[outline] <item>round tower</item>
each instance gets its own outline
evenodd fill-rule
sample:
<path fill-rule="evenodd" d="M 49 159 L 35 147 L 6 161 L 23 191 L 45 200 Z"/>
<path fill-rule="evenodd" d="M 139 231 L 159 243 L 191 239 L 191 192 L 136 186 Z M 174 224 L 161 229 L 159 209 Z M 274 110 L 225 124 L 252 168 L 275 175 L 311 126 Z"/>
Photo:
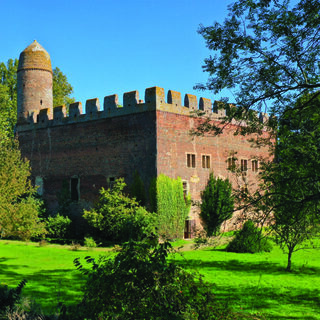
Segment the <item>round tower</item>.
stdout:
<path fill-rule="evenodd" d="M 52 83 L 52 70 L 50 57 L 46 50 L 35 40 L 35 41 L 20 53 L 17 75 L 17 124 L 29 123 L 30 122 L 35 122 L 38 114 L 41 109 L 48 109 L 48 115 L 50 119 L 52 116 L 53 106 Z"/>

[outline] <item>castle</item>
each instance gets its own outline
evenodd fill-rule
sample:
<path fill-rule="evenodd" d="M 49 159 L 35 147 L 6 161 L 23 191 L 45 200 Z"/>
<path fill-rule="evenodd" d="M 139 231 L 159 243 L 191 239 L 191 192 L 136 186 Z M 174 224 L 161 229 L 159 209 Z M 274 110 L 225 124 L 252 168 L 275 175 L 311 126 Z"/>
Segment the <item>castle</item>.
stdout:
<path fill-rule="evenodd" d="M 68 114 L 64 105 L 53 108 L 52 95 L 52 70 L 50 56 L 40 44 L 35 41 L 20 54 L 18 72 L 18 113 L 17 130 L 22 156 L 30 160 L 32 171 L 32 179 L 39 187 L 38 192 L 42 194 L 48 205 L 53 210 L 57 207 L 58 195 L 66 181 L 73 201 L 85 200 L 91 203 L 97 199 L 100 187 L 108 187 L 119 177 L 123 177 L 129 186 L 132 182 L 134 171 L 138 172 L 147 189 L 152 178 L 162 173 L 172 178 L 181 177 L 185 192 L 189 194 L 193 200 L 200 200 L 200 192 L 205 188 L 209 174 L 212 170 L 216 176 L 228 178 L 235 183 L 233 175 L 228 169 L 228 158 L 230 163 L 231 155 L 235 153 L 247 179 L 256 183 L 259 164 L 257 158 L 267 156 L 267 148 L 253 149 L 246 136 L 234 135 L 237 125 L 232 123 L 226 126 L 223 134 L 216 136 L 191 136 L 190 132 L 202 118 L 190 116 L 190 111 L 200 109 L 213 118 L 213 122 L 219 123 L 219 119 L 225 115 L 225 110 L 213 111 L 210 99 L 200 98 L 199 103 L 195 95 L 185 94 L 183 105 L 180 92 L 169 90 L 166 97 L 163 89 L 159 87 L 152 87 L 145 90 L 144 100 L 140 100 L 138 91 L 127 92 L 123 96 L 123 105 L 118 104 L 118 95 L 105 96 L 102 109 L 98 99 L 86 100 L 84 113 L 81 102 L 70 104 Z M 194 209 L 190 214 L 190 219 L 186 223 L 186 237 L 190 237 L 191 227 L 200 222 Z"/>

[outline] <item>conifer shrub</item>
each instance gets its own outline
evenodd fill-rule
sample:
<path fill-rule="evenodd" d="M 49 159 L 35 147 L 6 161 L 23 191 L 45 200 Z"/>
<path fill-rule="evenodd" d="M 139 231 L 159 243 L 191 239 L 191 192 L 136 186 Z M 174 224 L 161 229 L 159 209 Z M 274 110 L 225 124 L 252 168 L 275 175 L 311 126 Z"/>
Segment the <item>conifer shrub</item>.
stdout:
<path fill-rule="evenodd" d="M 176 264 L 167 260 L 172 248 L 169 242 L 159 244 L 157 238 L 152 237 L 142 242 L 131 241 L 125 244 L 117 255 L 111 258 L 101 257 L 97 262 L 89 257 L 85 258 L 91 267 L 85 266 L 76 258 L 75 264 L 79 270 L 87 276 L 87 280 L 83 288 L 83 298 L 81 304 L 71 313 L 78 319 L 121 319 L 125 320 L 146 319 L 236 319 L 227 306 L 219 303 L 212 292 L 212 287 L 203 281 L 200 276 L 189 274 Z"/>
<path fill-rule="evenodd" d="M 208 237 L 209 237 L 219 232 L 221 226 L 224 221 L 231 218 L 233 213 L 234 207 L 234 199 L 232 195 L 232 188 L 231 184 L 228 179 L 224 180 L 223 179 L 214 177 L 213 173 L 210 173 L 209 179 L 205 188 L 201 193 L 201 202 L 200 209 L 201 207 L 200 217 L 202 221 L 203 226 L 206 232 Z"/>
<path fill-rule="evenodd" d="M 150 201 L 151 211 L 156 212 L 157 228 L 159 235 L 167 239 L 173 239 L 182 238 L 186 219 L 187 219 L 189 213 L 191 202 L 189 197 L 184 195 L 183 186 L 181 178 L 173 179 L 161 173 L 157 178 L 152 181 L 150 188 Z"/>
<path fill-rule="evenodd" d="M 267 238 L 263 237 L 259 228 L 255 226 L 254 222 L 251 220 L 247 220 L 244 224 L 241 230 L 236 233 L 235 237 L 228 245 L 226 249 L 228 252 L 245 253 L 271 252 L 272 246 L 271 242 Z"/>

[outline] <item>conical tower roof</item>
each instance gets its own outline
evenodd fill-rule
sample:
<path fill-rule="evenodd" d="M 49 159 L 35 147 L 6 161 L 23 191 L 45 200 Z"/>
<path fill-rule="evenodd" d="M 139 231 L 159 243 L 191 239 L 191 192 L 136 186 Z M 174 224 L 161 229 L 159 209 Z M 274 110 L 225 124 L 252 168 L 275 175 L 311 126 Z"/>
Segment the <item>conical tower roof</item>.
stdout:
<path fill-rule="evenodd" d="M 36 69 L 45 70 L 51 72 L 52 72 L 52 68 L 51 63 L 50 56 L 46 50 L 35 40 L 34 39 L 33 43 L 28 46 L 25 50 L 21 52 L 19 59 L 18 71 L 26 69 Z"/>

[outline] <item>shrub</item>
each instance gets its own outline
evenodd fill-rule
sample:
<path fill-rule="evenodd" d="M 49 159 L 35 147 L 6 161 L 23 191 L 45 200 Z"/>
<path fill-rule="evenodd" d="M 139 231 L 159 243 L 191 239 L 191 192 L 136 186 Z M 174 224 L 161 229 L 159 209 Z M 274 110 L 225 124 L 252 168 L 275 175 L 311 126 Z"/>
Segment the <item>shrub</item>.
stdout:
<path fill-rule="evenodd" d="M 140 240 L 154 231 L 154 217 L 145 209 L 139 205 L 133 197 L 133 199 L 124 194 L 123 190 L 126 185 L 122 178 L 115 181 L 113 188 L 105 190 L 103 187 L 100 191 L 100 197 L 98 202 L 92 210 L 85 210 L 83 217 L 87 220 L 89 224 L 95 228 L 95 236 L 99 236 L 102 241 L 106 241 L 110 240 L 123 242 L 131 239 L 136 240 Z"/>
<path fill-rule="evenodd" d="M 220 229 L 222 223 L 226 220 L 231 218 L 233 213 L 234 205 L 234 200 L 232 196 L 232 188 L 231 184 L 228 179 L 224 180 L 219 178 L 214 177 L 213 173 L 211 173 L 209 179 L 205 188 L 201 193 L 201 208 L 200 217 L 202 221 L 204 228 L 206 232 L 209 237 L 217 233 Z"/>
<path fill-rule="evenodd" d="M 230 252 L 243 253 L 271 252 L 272 248 L 272 243 L 266 238 L 262 237 L 260 229 L 254 225 L 253 221 L 249 220 L 244 223 L 244 224 L 242 229 L 236 233 L 235 238 L 229 243 L 226 250 Z"/>
<path fill-rule="evenodd" d="M 180 178 L 172 179 L 161 173 L 151 184 L 150 189 L 150 200 L 151 210 L 157 213 L 157 227 L 160 235 L 167 239 L 171 239 L 182 238 L 186 219 L 188 216 L 191 202 L 189 198 L 184 195 L 182 180 Z"/>
<path fill-rule="evenodd" d="M 71 223 L 71 220 L 67 217 L 62 216 L 59 213 L 54 216 L 49 216 L 46 221 L 46 228 L 48 232 L 48 237 L 59 239 L 65 239 L 69 227 Z"/>
<path fill-rule="evenodd" d="M 89 248 L 93 248 L 97 247 L 97 245 L 94 239 L 90 237 L 85 237 L 84 240 L 84 246 Z"/>
<path fill-rule="evenodd" d="M 87 275 L 87 281 L 83 288 L 84 295 L 76 315 L 78 319 L 200 319 L 234 319 L 228 307 L 220 305 L 215 298 L 211 287 L 203 281 L 201 277 L 189 274 L 173 262 L 168 262 L 167 258 L 172 246 L 167 242 L 158 245 L 157 237 L 143 242 L 137 242 L 131 241 L 123 245 L 122 249 L 114 258 L 101 257 L 98 262 L 88 257 L 86 258 L 88 263 L 92 264 L 91 271 L 86 268 L 76 259 L 75 264 L 80 271 Z"/>

